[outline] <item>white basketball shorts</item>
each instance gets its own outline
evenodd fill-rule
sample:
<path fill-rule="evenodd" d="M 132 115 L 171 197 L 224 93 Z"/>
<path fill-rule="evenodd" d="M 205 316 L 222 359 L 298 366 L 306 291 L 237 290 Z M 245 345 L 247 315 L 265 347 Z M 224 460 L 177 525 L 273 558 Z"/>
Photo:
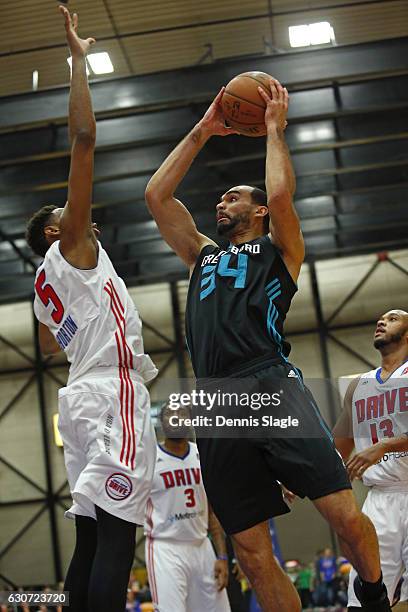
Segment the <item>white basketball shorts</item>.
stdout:
<path fill-rule="evenodd" d="M 218 592 L 214 576 L 215 554 L 208 537 L 201 541 L 191 542 L 186 542 L 146 537 L 145 549 L 150 588 L 156 612 L 231 612 L 226 589 Z"/>
<path fill-rule="evenodd" d="M 388 596 L 392 604 L 395 590 L 401 577 L 408 569 L 408 489 L 402 483 L 401 490 L 396 491 L 386 487 L 373 487 L 369 491 L 362 510 L 371 520 L 375 527 L 379 542 L 380 558 L 384 582 L 387 588 Z M 353 568 L 350 574 L 348 596 L 348 606 L 361 607 L 355 595 L 353 585 L 356 574 Z M 403 586 L 401 600 L 407 597 L 407 593 Z"/>
<path fill-rule="evenodd" d="M 63 441 L 65 462 L 73 503 L 66 515 L 69 519 L 79 515 L 96 518 L 95 505 L 115 516 L 132 523 L 143 524 L 146 503 L 150 493 L 156 458 L 156 439 L 150 416 L 150 404 L 149 395 L 141 377 L 132 371 L 123 372 L 116 368 L 97 368 L 59 391 L 59 430 Z"/>

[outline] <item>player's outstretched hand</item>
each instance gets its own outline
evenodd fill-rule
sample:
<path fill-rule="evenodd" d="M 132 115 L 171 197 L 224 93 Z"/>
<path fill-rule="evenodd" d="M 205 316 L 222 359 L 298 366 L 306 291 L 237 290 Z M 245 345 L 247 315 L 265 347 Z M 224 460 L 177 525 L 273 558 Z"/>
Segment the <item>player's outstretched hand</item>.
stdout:
<path fill-rule="evenodd" d="M 216 560 L 214 568 L 214 575 L 216 582 L 217 586 L 217 590 L 220 591 L 227 587 L 228 583 L 229 576 L 228 563 L 226 560 Z"/>
<path fill-rule="evenodd" d="M 271 78 L 270 81 L 270 95 L 262 87 L 258 87 L 259 93 L 266 103 L 265 116 L 265 123 L 267 127 L 270 125 L 274 126 L 280 130 L 284 130 L 287 125 L 286 117 L 287 115 L 289 103 L 289 95 L 287 89 L 283 87 L 277 79 Z"/>
<path fill-rule="evenodd" d="M 233 134 L 239 134 L 234 129 L 225 125 L 225 119 L 222 112 L 221 102 L 225 87 L 222 87 L 220 91 L 214 99 L 210 106 L 207 110 L 200 122 L 200 127 L 208 136 L 212 136 L 216 135 L 221 136 L 225 136 Z"/>
<path fill-rule="evenodd" d="M 377 463 L 385 455 L 385 449 L 381 442 L 379 442 L 365 450 L 355 454 L 346 464 L 346 467 L 351 481 L 356 478 L 360 479 L 368 468 Z"/>
<path fill-rule="evenodd" d="M 72 57 L 82 57 L 86 56 L 90 48 L 95 42 L 95 38 L 80 39 L 77 33 L 78 23 L 78 16 L 75 12 L 72 17 L 68 9 L 60 4 L 59 9 L 64 18 L 67 41 L 71 52 Z"/>

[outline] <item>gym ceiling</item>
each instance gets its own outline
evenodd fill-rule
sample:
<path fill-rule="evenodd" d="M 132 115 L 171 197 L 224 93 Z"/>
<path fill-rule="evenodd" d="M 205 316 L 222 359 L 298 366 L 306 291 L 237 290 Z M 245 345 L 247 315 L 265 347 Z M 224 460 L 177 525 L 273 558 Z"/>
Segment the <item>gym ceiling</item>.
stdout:
<path fill-rule="evenodd" d="M 253 69 L 272 73 L 288 87 L 291 98 L 287 136 L 298 178 L 296 202 L 305 236 L 309 261 L 407 247 L 408 156 L 408 1 L 286 0 L 200 0 L 71 0 L 68 7 L 79 14 L 81 35 L 97 38 L 95 52 L 108 51 L 114 66 L 114 75 L 91 77 L 91 88 L 98 122 L 93 217 L 103 226 L 103 241 L 120 273 L 130 285 L 187 277 L 184 269 L 161 239 L 145 207 L 142 196 L 149 177 L 180 138 L 195 124 L 221 85 L 240 72 Z M 20 0 L 15 3 L 0 2 L 1 32 L 0 47 L 0 302 L 28 299 L 32 290 L 32 275 L 38 260 L 33 258 L 23 242 L 26 219 L 44 203 L 64 204 L 69 163 L 69 149 L 66 120 L 69 73 L 62 23 L 55 0 Z M 262 186 L 264 173 L 264 139 L 232 137 L 213 139 L 202 152 L 177 194 L 191 208 L 200 230 L 214 237 L 214 208 L 221 193 L 231 185 L 246 183 Z M 289 46 L 288 26 L 328 21 L 334 29 L 336 44 L 295 50 Z M 33 91 L 33 72 L 38 70 L 38 90 Z"/>

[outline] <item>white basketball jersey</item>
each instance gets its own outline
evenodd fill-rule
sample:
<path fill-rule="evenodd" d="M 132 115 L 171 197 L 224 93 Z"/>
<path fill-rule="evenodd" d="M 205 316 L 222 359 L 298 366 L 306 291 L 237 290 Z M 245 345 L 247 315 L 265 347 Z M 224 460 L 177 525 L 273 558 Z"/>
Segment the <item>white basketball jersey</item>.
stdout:
<path fill-rule="evenodd" d="M 353 434 L 357 452 L 367 449 L 379 440 L 388 437 L 399 437 L 408 431 L 408 361 L 396 369 L 386 381 L 382 382 L 380 375 L 381 367 L 362 375 L 353 395 L 352 413 L 353 417 Z M 363 482 L 368 486 L 394 486 L 400 483 L 406 483 L 408 488 L 408 451 L 386 453 L 377 464 L 367 469 L 363 476 Z"/>
<path fill-rule="evenodd" d="M 158 448 L 155 471 L 150 498 L 147 504 L 145 522 L 145 535 L 154 538 L 171 539 L 179 541 L 194 541 L 201 540 L 207 536 L 208 526 L 208 503 L 202 480 L 201 470 L 197 445 L 189 442 L 189 449 L 186 456 L 182 458 L 171 454 L 160 446 Z"/>
<path fill-rule="evenodd" d="M 99 250 L 97 267 L 89 270 L 77 269 L 67 262 L 60 251 L 59 244 L 57 240 L 49 248 L 42 264 L 36 273 L 34 309 L 37 319 L 48 327 L 65 353 L 71 365 L 68 384 L 92 369 L 103 366 L 118 367 L 137 371 L 143 378 L 145 382 L 155 377 L 157 370 L 149 356 L 144 354 L 141 321 L 124 283 L 118 276 L 106 252 L 98 241 Z"/>

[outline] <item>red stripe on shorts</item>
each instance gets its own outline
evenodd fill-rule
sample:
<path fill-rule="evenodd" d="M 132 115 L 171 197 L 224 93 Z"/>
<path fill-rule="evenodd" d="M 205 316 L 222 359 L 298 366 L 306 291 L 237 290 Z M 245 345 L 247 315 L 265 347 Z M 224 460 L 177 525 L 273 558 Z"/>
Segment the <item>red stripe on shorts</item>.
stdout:
<path fill-rule="evenodd" d="M 129 462 L 130 446 L 132 441 L 130 424 L 129 421 L 129 407 L 128 400 L 129 392 L 127 379 L 125 375 L 127 367 L 127 358 L 126 343 L 120 321 L 120 316 L 117 310 L 116 304 L 114 303 L 113 296 L 110 290 L 105 285 L 104 290 L 107 292 L 111 299 L 111 309 L 116 321 L 118 329 L 115 333 L 119 360 L 119 374 L 121 382 L 120 392 L 121 412 L 122 421 L 125 425 L 123 430 L 126 434 L 123 438 L 120 461 L 123 462 L 129 467 Z M 123 359 L 122 356 L 121 347 L 123 351 Z M 125 396 L 125 403 L 124 400 L 124 394 Z"/>
<path fill-rule="evenodd" d="M 134 386 L 129 372 L 128 359 L 131 366 L 133 365 L 132 354 L 130 349 L 126 341 L 126 322 L 122 315 L 121 317 L 120 311 L 123 307 L 117 293 L 111 280 L 108 285 L 112 290 L 112 305 L 113 303 L 117 315 L 123 324 L 123 330 L 119 325 L 121 333 L 124 354 L 126 355 L 123 373 L 126 384 L 126 404 L 127 408 L 126 417 L 129 424 L 130 438 L 126 455 L 126 464 L 129 465 L 129 459 L 130 461 L 131 469 L 134 469 L 136 448 L 134 418 L 134 411 L 135 399 Z"/>
<path fill-rule="evenodd" d="M 120 388 L 120 404 L 121 408 L 120 412 L 122 423 L 122 445 L 120 458 L 121 463 L 123 460 L 123 456 L 126 442 L 127 438 L 127 429 L 125 423 L 123 412 L 123 380 L 121 372 L 122 372 L 122 366 L 121 368 L 122 361 L 118 334 L 119 333 L 115 332 L 115 337 L 117 346 L 119 361 Z"/>
<path fill-rule="evenodd" d="M 150 497 L 147 503 L 148 508 L 147 512 L 146 521 L 149 527 L 149 532 L 147 535 L 148 559 L 148 565 L 150 585 L 153 602 L 158 605 L 159 601 L 158 600 L 157 586 L 156 581 L 154 565 L 154 556 L 153 539 L 150 535 L 153 529 L 153 522 L 152 518 L 153 510 L 153 504 Z"/>
<path fill-rule="evenodd" d="M 135 396 L 134 385 L 130 375 L 128 361 L 133 368 L 133 359 L 131 351 L 126 341 L 126 322 L 123 316 L 123 306 L 121 301 L 111 279 L 110 278 L 104 289 L 111 298 L 111 309 L 115 317 L 120 334 L 123 351 L 123 361 L 120 365 L 120 373 L 121 379 L 125 386 L 125 413 L 126 427 L 129 434 L 129 438 L 126 447 L 126 452 L 125 463 L 129 467 L 129 459 L 132 471 L 135 466 L 136 444 L 134 418 Z M 121 462 L 124 454 L 122 451 L 121 456 Z"/>

